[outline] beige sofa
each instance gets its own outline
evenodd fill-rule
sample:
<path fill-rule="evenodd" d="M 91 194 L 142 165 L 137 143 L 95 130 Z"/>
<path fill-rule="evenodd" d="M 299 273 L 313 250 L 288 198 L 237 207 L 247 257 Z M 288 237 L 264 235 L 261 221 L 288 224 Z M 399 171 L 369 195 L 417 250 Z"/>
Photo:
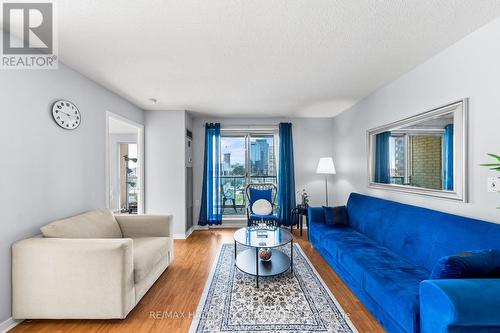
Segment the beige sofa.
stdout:
<path fill-rule="evenodd" d="M 132 215 L 114 215 L 108 210 L 95 210 L 87 213 L 51 223 L 41 228 L 42 236 L 26 239 L 15 243 L 12 248 L 13 319 L 100 319 L 125 318 L 172 261 L 174 257 L 172 231 L 172 216 Z"/>

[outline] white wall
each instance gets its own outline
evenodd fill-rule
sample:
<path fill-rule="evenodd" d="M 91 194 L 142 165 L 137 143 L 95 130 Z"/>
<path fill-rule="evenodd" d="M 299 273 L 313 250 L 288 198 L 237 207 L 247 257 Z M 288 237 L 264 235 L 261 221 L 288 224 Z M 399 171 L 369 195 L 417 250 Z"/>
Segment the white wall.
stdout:
<path fill-rule="evenodd" d="M 204 124 L 207 122 L 220 122 L 222 127 L 226 126 L 247 125 L 277 125 L 281 122 L 291 122 L 293 125 L 292 131 L 293 135 L 294 151 L 295 182 L 297 190 L 305 188 L 311 196 L 310 201 L 312 205 L 319 205 L 324 204 L 325 191 L 324 178 L 315 173 L 316 167 L 320 157 L 331 155 L 331 135 L 332 119 L 328 118 L 317 118 L 313 119 L 299 118 L 286 119 L 282 118 L 194 118 L 193 125 L 194 152 L 193 156 L 194 180 L 193 188 L 195 202 L 194 205 L 194 225 L 198 222 L 200 206 L 203 174 L 204 144 Z M 330 197 L 336 195 L 332 191 L 330 191 Z M 334 178 L 330 177 L 330 181 Z"/>
<path fill-rule="evenodd" d="M 146 183 L 145 187 L 146 209 L 146 214 L 173 214 L 174 226 L 174 233 L 178 238 L 185 234 L 186 197 L 185 190 L 185 129 L 186 120 L 185 111 L 145 111 L 145 177 Z"/>
<path fill-rule="evenodd" d="M 500 42 L 500 19 L 497 19 L 444 51 L 387 86 L 382 88 L 333 120 L 333 131 L 332 152 L 337 164 L 337 174 L 334 186 L 339 195 L 334 202 L 338 204 L 345 203 L 349 194 L 354 191 L 471 217 L 500 222 L 500 211 L 495 209 L 500 203 L 500 196 L 496 193 L 487 193 L 486 188 L 487 177 L 499 174 L 478 165 L 489 161 L 485 153 L 500 153 L 499 125 L 500 121 Z M 371 128 L 414 115 L 444 104 L 464 98 L 469 96 L 470 183 L 470 203 L 466 204 L 387 191 L 368 189 L 367 180 L 366 131 Z"/>
<path fill-rule="evenodd" d="M 137 122 L 143 123 L 143 112 L 123 99 L 61 64 L 58 70 L 2 70 L 0 74 L 0 169 L 1 173 L 0 182 L 0 220 L 2 227 L 0 234 L 0 323 L 11 316 L 11 244 L 17 240 L 39 233 L 39 228 L 52 220 L 96 208 L 103 208 L 106 202 L 105 167 L 105 111 L 108 110 Z M 52 103 L 59 98 L 70 100 L 78 106 L 82 115 L 82 122 L 78 129 L 70 131 L 58 127 L 52 119 L 51 110 Z"/>

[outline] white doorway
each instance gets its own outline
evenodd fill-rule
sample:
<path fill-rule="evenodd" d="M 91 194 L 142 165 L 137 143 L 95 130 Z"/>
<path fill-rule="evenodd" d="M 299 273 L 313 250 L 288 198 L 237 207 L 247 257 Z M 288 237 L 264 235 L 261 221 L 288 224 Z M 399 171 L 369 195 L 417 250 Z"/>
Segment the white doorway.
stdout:
<path fill-rule="evenodd" d="M 108 111 L 106 115 L 106 203 L 107 207 L 116 213 L 129 214 L 144 214 L 144 126 L 140 124 Z"/>

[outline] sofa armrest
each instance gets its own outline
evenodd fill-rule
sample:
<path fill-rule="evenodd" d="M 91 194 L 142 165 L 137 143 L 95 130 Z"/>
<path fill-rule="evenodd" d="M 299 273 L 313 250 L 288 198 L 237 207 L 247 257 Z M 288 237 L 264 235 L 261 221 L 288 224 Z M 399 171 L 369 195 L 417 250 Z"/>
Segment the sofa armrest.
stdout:
<path fill-rule="evenodd" d="M 445 279 L 441 280 L 426 280 L 421 282 L 420 287 L 420 303 L 421 333 L 450 332 L 463 328 L 463 331 L 478 332 L 483 330 L 487 331 L 488 328 L 500 330 L 500 279 Z"/>
<path fill-rule="evenodd" d="M 56 319 L 94 319 L 125 318 L 128 313 L 135 305 L 135 298 L 133 266 L 133 246 L 131 239 L 68 239 L 39 237 L 23 240 L 15 243 L 12 247 L 12 281 L 13 295 L 12 312 L 15 319 L 51 318 Z"/>
<path fill-rule="evenodd" d="M 130 237 L 134 238 L 139 237 L 173 237 L 172 215 L 116 215 L 115 217 L 122 231 L 123 237 Z"/>
<path fill-rule="evenodd" d="M 325 223 L 325 221 L 324 212 L 322 207 L 309 207 L 308 210 L 308 219 L 310 224 L 315 223 Z"/>

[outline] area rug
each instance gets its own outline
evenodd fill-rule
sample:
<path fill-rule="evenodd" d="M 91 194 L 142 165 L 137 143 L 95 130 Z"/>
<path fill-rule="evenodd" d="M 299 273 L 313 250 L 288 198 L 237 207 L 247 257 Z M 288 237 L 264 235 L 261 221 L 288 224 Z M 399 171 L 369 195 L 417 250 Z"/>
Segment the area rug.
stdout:
<path fill-rule="evenodd" d="M 263 333 L 271 332 L 276 333 L 319 332 L 358 333 L 347 315 L 342 309 L 306 256 L 298 244 L 294 244 L 294 268 L 293 273 L 289 271 L 274 277 L 259 278 L 259 289 L 256 288 L 255 278 L 240 271 L 234 264 L 234 244 L 222 244 L 206 284 L 205 289 L 190 329 L 190 333 L 214 332 Z M 286 246 L 278 250 L 289 254 L 290 246 Z"/>

